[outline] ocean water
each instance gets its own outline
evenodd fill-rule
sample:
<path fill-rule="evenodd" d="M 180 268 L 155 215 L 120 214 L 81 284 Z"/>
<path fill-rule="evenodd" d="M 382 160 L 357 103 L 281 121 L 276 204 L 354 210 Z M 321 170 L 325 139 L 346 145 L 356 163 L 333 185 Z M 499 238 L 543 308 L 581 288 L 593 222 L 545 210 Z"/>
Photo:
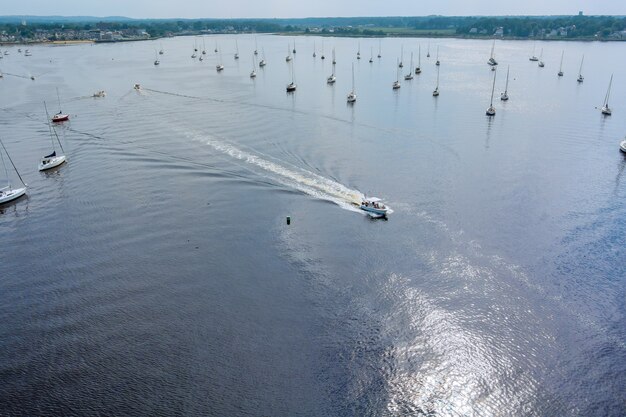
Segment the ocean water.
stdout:
<path fill-rule="evenodd" d="M 32 47 L 28 58 L 12 47 L 0 63 L 0 136 L 29 188 L 27 196 L 0 208 L 0 415 L 103 415 L 478 416 L 621 416 L 626 408 L 626 159 L 618 147 L 626 132 L 626 64 L 623 43 L 496 41 L 495 117 L 487 118 L 494 72 L 487 66 L 491 41 L 446 39 L 363 39 L 235 35 L 175 38 L 133 43 Z M 38 159 L 52 150 L 43 101 L 52 113 L 62 109 L 72 119 L 56 128 L 69 163 L 49 172 L 37 172 Z M 372 219 L 352 205 L 364 195 L 383 197 L 394 211 L 387 220 Z M 255 45 L 268 64 L 250 80 Z M 611 117 L 599 114 L 612 73 Z M 412 54 L 423 73 L 405 82 Z M 333 48 L 337 58 L 335 85 L 327 85 Z M 357 103 L 347 105 L 353 62 Z M 205 44 L 204 61 L 190 58 L 195 43 L 201 50 Z M 544 69 L 527 59 L 543 49 Z M 508 102 L 499 101 L 509 66 Z M 294 42 L 297 51 L 291 65 L 284 60 Z M 583 84 L 575 82 L 583 54 Z M 287 95 L 285 87 L 294 78 L 297 92 Z M 434 97 L 439 50 L 439 97 Z M 20 183 L 9 165 L 8 178 L 15 187 Z M 390 86 L 399 76 L 402 87 L 394 92 Z M 562 50 L 564 77 L 557 77 Z M 152 64 L 162 46 L 161 65 Z M 103 88 L 106 98 L 90 97 Z M 236 39 L 241 58 L 234 60 Z"/>

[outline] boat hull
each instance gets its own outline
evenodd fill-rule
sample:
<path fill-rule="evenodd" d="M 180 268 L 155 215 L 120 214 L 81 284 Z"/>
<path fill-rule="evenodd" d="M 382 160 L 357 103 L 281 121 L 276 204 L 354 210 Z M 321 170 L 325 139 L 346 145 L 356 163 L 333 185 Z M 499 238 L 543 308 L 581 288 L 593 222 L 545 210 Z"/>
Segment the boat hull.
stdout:
<path fill-rule="evenodd" d="M 65 121 L 69 120 L 69 115 L 67 114 L 57 114 L 52 117 L 52 122 L 54 122 L 56 123 Z"/>
<path fill-rule="evenodd" d="M 42 160 L 38 167 L 39 171 L 43 171 L 51 169 L 60 165 L 66 162 L 66 156 L 64 155 L 60 155 L 62 156 L 59 156 Z"/>
<path fill-rule="evenodd" d="M 26 186 L 22 188 L 8 190 L 4 190 L 0 191 L 0 204 L 2 204 L 7 203 L 16 199 L 20 197 L 25 194 L 26 190 Z"/>
<path fill-rule="evenodd" d="M 620 143 L 620 150 L 624 153 L 626 153 L 626 139 L 624 140 Z"/>

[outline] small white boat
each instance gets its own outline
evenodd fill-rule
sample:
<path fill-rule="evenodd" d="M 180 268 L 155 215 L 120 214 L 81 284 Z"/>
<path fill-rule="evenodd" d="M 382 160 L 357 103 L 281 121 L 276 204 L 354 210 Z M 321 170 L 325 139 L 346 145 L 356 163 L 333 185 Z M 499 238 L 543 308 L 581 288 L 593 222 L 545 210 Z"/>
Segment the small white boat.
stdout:
<path fill-rule="evenodd" d="M 564 51 L 562 51 L 562 55 L 561 58 L 559 71 L 557 75 L 560 77 L 564 76 L 563 75 L 562 67 Z"/>
<path fill-rule="evenodd" d="M 413 53 L 411 53 L 411 58 L 409 72 L 404 77 L 405 80 L 413 80 Z"/>
<path fill-rule="evenodd" d="M 39 171 L 42 171 L 56 167 L 62 164 L 66 161 L 66 156 L 63 154 L 57 155 L 56 151 L 55 140 L 56 136 L 56 141 L 63 152 L 63 148 L 60 140 L 55 130 L 52 126 L 49 121 L 50 119 L 48 114 L 48 110 L 45 101 L 44 105 L 48 122 L 49 131 L 52 144 L 53 151 L 52 153 L 41 158 L 38 168 Z"/>
<path fill-rule="evenodd" d="M 0 144 L 3 150 L 18 176 L 24 187 L 13 188 L 8 175 L 4 158 L 0 158 L 4 167 L 4 170 L 7 176 L 7 185 L 0 189 L 0 204 L 6 203 L 14 200 L 20 197 L 25 194 L 27 187 L 22 178 L 19 172 L 15 166 L 2 141 L 0 139 Z"/>
<path fill-rule="evenodd" d="M 396 69 L 397 67 L 396 76 L 396 81 L 393 82 L 392 87 L 393 90 L 396 90 L 401 88 L 401 85 L 399 81 L 400 75 L 400 71 L 399 60 L 397 60 L 397 62 Z"/>
<path fill-rule="evenodd" d="M 49 155 L 42 157 L 42 158 L 38 167 L 38 170 L 41 171 L 47 170 L 58 166 L 66 162 L 66 155 L 56 155 L 56 151 L 53 151 L 53 153 Z"/>
<path fill-rule="evenodd" d="M 488 61 L 488 65 L 494 66 L 498 65 L 498 63 L 495 59 L 494 57 L 495 39 L 494 39 L 491 50 L 491 54 L 490 57 Z"/>
<path fill-rule="evenodd" d="M 505 87 L 505 91 L 502 93 L 500 98 L 502 101 L 506 101 L 509 99 L 508 92 L 509 71 L 509 67 L 507 65 L 507 75 Z"/>
<path fill-rule="evenodd" d="M 394 212 L 389 207 L 384 204 L 382 199 L 375 197 L 364 197 L 360 205 L 360 209 L 367 212 L 371 215 L 374 215 L 378 217 L 384 217 Z"/>
<path fill-rule="evenodd" d="M 335 69 L 335 63 L 333 62 L 332 67 L 332 72 L 330 76 L 328 77 L 327 78 L 327 84 L 333 84 L 336 82 Z M 334 48 L 333 50 L 333 61 L 334 61 Z"/>
<path fill-rule="evenodd" d="M 354 77 L 354 62 L 352 65 L 352 88 L 351 92 L 347 95 L 347 102 L 349 103 L 353 103 L 356 101 L 357 97 L 356 92 L 355 94 Z"/>
<path fill-rule="evenodd" d="M 496 112 L 495 108 L 493 105 L 493 97 L 495 88 L 496 72 L 494 72 L 494 76 L 493 79 L 491 96 L 490 105 L 488 109 L 486 111 L 486 115 L 489 116 L 495 116 Z"/>
<path fill-rule="evenodd" d="M 538 61 L 538 59 L 535 55 L 535 43 L 533 43 L 533 50 L 532 54 L 529 58 L 529 61 L 533 61 L 534 62 Z"/>
<path fill-rule="evenodd" d="M 438 90 L 439 82 L 439 67 L 437 67 L 437 78 L 436 87 L 432 94 L 435 97 L 439 96 L 439 88 Z"/>
<path fill-rule="evenodd" d="M 620 150 L 625 153 L 626 153 L 626 137 L 625 139 L 621 141 L 620 146 Z"/>
<path fill-rule="evenodd" d="M 16 188 L 11 188 L 11 186 L 0 189 L 0 204 L 6 203 L 16 199 L 20 197 L 26 193 L 26 187 Z"/>
<path fill-rule="evenodd" d="M 253 66 L 252 70 L 250 74 L 250 78 L 255 78 L 257 74 L 256 73 L 255 56 L 254 54 L 253 56 Z"/>
<path fill-rule="evenodd" d="M 582 74 L 582 68 L 584 60 L 584 53 L 581 60 L 580 69 L 579 67 L 579 72 L 577 80 L 578 83 L 582 83 L 584 80 L 584 78 Z"/>
<path fill-rule="evenodd" d="M 24 53 L 24 56 L 32 56 L 32 52 L 31 54 L 30 50 L 26 49 Z"/>
<path fill-rule="evenodd" d="M 415 69 L 415 74 L 419 74 L 422 72 L 421 69 L 421 43 L 418 47 L 418 65 Z"/>
<path fill-rule="evenodd" d="M 286 91 L 288 92 L 292 92 L 296 90 L 297 85 L 293 82 L 290 82 L 286 87 Z"/>
<path fill-rule="evenodd" d="M 610 80 L 609 84 L 605 98 L 603 106 L 601 109 L 602 114 L 609 116 L 612 114 L 612 110 L 609 106 L 609 100 L 612 82 L 613 76 L 612 74 Z"/>
<path fill-rule="evenodd" d="M 102 98 L 106 96 L 106 92 L 103 90 L 102 90 L 95 92 L 92 96 L 92 97 L 97 98 Z"/>
<path fill-rule="evenodd" d="M 216 70 L 219 72 L 223 70 L 224 70 L 224 66 L 221 64 L 217 64 L 216 66 Z"/>
<path fill-rule="evenodd" d="M 285 59 L 287 61 L 285 62 L 290 62 L 292 60 L 291 51 L 289 44 L 288 45 L 288 54 Z"/>
<path fill-rule="evenodd" d="M 264 49 L 262 49 L 262 58 L 259 63 L 259 67 L 261 68 L 265 66 L 266 64 L 266 60 L 264 59 L 265 57 L 264 53 Z"/>

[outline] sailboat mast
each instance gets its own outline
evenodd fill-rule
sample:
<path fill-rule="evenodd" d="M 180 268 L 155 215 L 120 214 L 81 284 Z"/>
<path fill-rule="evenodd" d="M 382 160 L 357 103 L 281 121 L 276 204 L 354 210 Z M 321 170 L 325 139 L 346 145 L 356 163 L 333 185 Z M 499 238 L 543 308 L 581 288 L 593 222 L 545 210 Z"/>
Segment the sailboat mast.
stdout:
<path fill-rule="evenodd" d="M 562 72 L 562 65 L 563 61 L 564 51 L 562 51 L 562 54 L 560 63 L 560 67 L 559 72 Z"/>
<path fill-rule="evenodd" d="M 493 105 L 493 97 L 495 88 L 495 84 L 496 76 L 497 71 L 494 71 L 494 76 L 493 80 L 491 96 L 490 107 L 494 106 Z"/>
<path fill-rule="evenodd" d="M 509 66 L 507 66 L 507 75 L 505 87 L 505 95 L 507 94 L 508 90 L 509 74 Z M 495 74 L 494 75 L 495 77 Z"/>
<path fill-rule="evenodd" d="M 56 132 L 52 126 L 50 122 L 50 118 L 46 103 L 44 100 L 44 106 L 46 114 L 47 123 L 49 128 L 50 135 L 53 147 L 53 150 L 55 150 L 54 139 L 55 136 L 56 138 L 58 143 L 60 147 L 62 152 L 64 153 L 64 150 L 61 143 L 57 133 Z"/>
<path fill-rule="evenodd" d="M 27 185 L 22 178 L 14 163 L 13 162 L 11 157 L 3 143 L 1 139 L 0 140 L 0 145 L 2 145 L 2 147 L 12 165 L 18 176 L 23 185 Z"/>
<path fill-rule="evenodd" d="M 355 89 L 354 80 L 354 63 L 352 63 L 352 92 L 353 94 Z"/>
<path fill-rule="evenodd" d="M 610 80 L 609 86 L 605 97 L 605 101 L 604 106 L 607 107 L 608 107 L 608 103 L 610 95 L 611 86 L 612 84 L 613 75 L 612 73 Z"/>
<path fill-rule="evenodd" d="M 59 92 L 58 87 L 56 89 L 57 97 L 59 105 L 59 111 L 61 111 L 61 105 Z"/>
<path fill-rule="evenodd" d="M 8 171 L 5 163 L 3 157 L 2 152 L 0 152 L 0 159 L 2 162 L 5 172 L 5 176 L 7 180 L 7 186 L 10 186 L 10 183 L 8 175 Z"/>
<path fill-rule="evenodd" d="M 581 60 L 581 62 L 579 70 L 579 77 L 580 77 L 582 73 L 582 69 L 584 60 L 584 53 Z"/>

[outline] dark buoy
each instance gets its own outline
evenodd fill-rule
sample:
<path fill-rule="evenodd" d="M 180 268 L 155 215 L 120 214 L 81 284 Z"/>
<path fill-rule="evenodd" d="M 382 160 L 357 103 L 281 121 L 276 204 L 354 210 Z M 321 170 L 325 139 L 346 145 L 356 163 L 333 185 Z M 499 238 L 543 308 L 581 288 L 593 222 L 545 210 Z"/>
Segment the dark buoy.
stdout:
<path fill-rule="evenodd" d="M 287 215 L 286 220 L 287 225 L 290 225 L 291 221 L 291 217 L 289 215 L 288 217 Z"/>

